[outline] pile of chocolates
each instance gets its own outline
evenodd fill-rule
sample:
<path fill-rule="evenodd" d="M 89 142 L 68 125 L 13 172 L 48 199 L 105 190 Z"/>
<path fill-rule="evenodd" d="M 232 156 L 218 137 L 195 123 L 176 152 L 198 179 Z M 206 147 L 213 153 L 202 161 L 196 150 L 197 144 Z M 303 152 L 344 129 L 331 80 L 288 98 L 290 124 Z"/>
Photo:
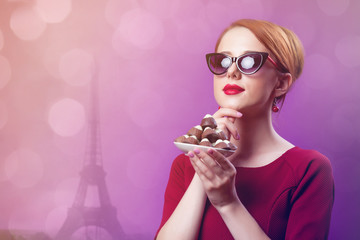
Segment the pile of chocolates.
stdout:
<path fill-rule="evenodd" d="M 201 124 L 191 128 L 186 134 L 175 139 L 175 142 L 185 143 L 189 144 L 200 145 L 210 147 L 219 148 L 225 150 L 236 150 L 237 147 L 228 140 L 225 134 L 221 129 L 217 127 L 217 124 L 214 118 L 210 114 L 206 114 L 204 118 L 202 119 Z"/>

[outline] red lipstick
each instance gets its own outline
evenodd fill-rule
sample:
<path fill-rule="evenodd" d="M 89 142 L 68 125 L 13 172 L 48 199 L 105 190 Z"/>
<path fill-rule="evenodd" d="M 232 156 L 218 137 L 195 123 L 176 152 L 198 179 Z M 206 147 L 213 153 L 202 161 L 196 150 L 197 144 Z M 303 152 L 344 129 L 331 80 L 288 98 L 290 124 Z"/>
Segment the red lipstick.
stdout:
<path fill-rule="evenodd" d="M 239 86 L 235 84 L 227 84 L 223 89 L 224 93 L 227 95 L 233 95 L 238 94 L 244 91 L 244 89 Z"/>

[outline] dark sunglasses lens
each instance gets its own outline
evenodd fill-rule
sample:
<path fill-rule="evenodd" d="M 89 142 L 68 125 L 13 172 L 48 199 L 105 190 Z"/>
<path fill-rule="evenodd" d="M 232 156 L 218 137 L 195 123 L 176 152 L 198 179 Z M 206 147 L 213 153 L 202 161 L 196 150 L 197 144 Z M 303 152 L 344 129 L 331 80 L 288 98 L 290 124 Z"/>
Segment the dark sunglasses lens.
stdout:
<path fill-rule="evenodd" d="M 253 53 L 249 54 L 248 54 L 238 59 L 237 65 L 241 70 L 243 73 L 248 74 L 254 73 L 262 64 L 263 59 L 261 54 Z"/>
<path fill-rule="evenodd" d="M 226 72 L 226 71 L 230 66 L 232 62 L 230 58 L 222 54 L 212 54 L 214 55 L 210 55 L 208 59 L 208 64 L 211 71 L 215 74 L 222 74 Z"/>

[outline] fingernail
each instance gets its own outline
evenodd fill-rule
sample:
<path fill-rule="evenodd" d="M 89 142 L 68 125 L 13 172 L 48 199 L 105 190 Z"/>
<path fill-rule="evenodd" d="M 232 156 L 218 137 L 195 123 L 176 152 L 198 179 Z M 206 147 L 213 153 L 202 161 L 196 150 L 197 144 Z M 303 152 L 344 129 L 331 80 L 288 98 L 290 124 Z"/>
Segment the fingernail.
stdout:
<path fill-rule="evenodd" d="M 213 154 L 214 153 L 213 149 L 209 149 L 208 152 L 209 154 Z"/>
<path fill-rule="evenodd" d="M 194 149 L 194 152 L 197 154 L 201 153 L 200 152 L 200 150 L 198 149 Z"/>
<path fill-rule="evenodd" d="M 238 132 L 236 135 L 236 139 L 239 140 L 240 138 L 240 136 Z"/>
<path fill-rule="evenodd" d="M 190 158 L 193 158 L 194 156 L 195 155 L 191 152 L 188 153 L 188 154 Z"/>
<path fill-rule="evenodd" d="M 240 117 L 243 115 L 242 113 L 238 112 L 237 111 L 237 116 Z"/>

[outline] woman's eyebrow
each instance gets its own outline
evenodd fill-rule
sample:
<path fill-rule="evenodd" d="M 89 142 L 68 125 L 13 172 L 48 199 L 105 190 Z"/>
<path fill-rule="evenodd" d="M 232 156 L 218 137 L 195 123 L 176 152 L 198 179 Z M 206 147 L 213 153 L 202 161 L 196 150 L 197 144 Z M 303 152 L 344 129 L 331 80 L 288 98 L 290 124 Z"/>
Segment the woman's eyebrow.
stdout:
<path fill-rule="evenodd" d="M 257 51 L 251 50 L 247 50 L 245 51 L 241 54 L 238 56 L 240 56 L 247 53 L 252 52 L 259 52 Z M 228 54 L 229 55 L 233 55 L 232 52 L 228 51 L 221 51 L 220 53 Z"/>

